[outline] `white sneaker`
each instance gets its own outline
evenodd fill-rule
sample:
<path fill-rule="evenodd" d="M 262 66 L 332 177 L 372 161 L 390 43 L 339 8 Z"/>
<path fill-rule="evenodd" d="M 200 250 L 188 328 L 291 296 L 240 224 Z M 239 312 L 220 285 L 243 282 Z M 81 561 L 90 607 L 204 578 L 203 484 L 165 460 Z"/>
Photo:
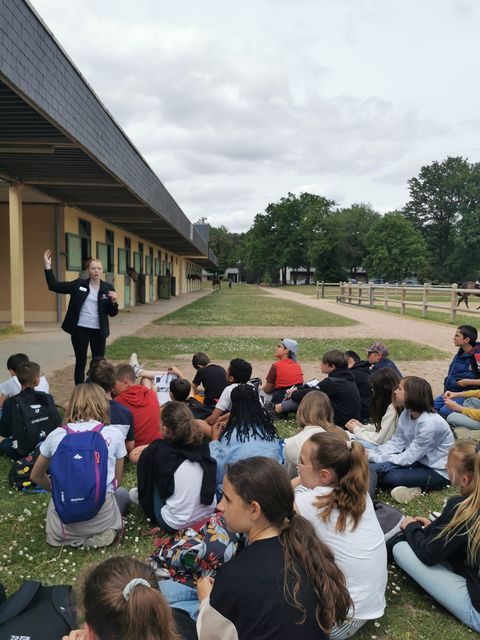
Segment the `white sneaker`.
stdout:
<path fill-rule="evenodd" d="M 130 501 L 134 504 L 137 505 L 141 504 L 139 503 L 138 492 L 138 488 L 133 488 L 129 490 Z"/>
<path fill-rule="evenodd" d="M 131 354 L 129 361 L 130 366 L 132 366 L 134 370 L 136 377 L 138 377 L 139 373 L 142 369 L 142 366 L 139 365 L 137 354 L 135 352 Z"/>
<path fill-rule="evenodd" d="M 106 547 L 111 545 L 114 541 L 116 537 L 117 533 L 114 529 L 108 529 L 103 532 L 92 536 L 86 539 L 83 546 L 88 547 Z"/>
<path fill-rule="evenodd" d="M 391 497 L 397 502 L 404 504 L 406 504 L 419 497 L 422 493 L 421 487 L 413 487 L 411 488 L 403 486 L 399 486 L 392 489 L 391 493 Z"/>

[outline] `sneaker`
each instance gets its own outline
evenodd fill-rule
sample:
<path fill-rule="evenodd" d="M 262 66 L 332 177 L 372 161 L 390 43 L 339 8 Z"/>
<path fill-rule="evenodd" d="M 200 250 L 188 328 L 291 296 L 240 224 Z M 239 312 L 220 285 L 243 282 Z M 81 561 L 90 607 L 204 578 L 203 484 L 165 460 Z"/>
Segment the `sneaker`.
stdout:
<path fill-rule="evenodd" d="M 138 492 L 138 488 L 133 488 L 129 490 L 130 501 L 134 504 L 137 505 L 141 504 L 139 503 Z"/>
<path fill-rule="evenodd" d="M 131 354 L 129 361 L 130 366 L 132 366 L 134 370 L 136 377 L 138 377 L 139 373 L 142 369 L 142 365 L 139 365 L 137 354 L 135 352 Z"/>
<path fill-rule="evenodd" d="M 422 493 L 421 487 L 413 487 L 411 488 L 403 486 L 399 486 L 392 489 L 391 493 L 391 497 L 397 502 L 404 504 L 406 504 L 419 497 Z"/>
<path fill-rule="evenodd" d="M 114 541 L 116 537 L 117 533 L 114 529 L 108 529 L 103 532 L 92 536 L 86 539 L 83 546 L 88 547 L 103 547 L 110 546 Z"/>

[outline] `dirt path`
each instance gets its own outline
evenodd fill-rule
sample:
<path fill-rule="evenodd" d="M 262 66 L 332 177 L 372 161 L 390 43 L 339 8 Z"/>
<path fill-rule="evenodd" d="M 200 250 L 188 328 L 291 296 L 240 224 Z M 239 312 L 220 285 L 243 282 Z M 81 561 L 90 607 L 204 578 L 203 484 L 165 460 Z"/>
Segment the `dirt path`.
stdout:
<path fill-rule="evenodd" d="M 226 327 L 194 327 L 147 324 L 141 328 L 137 326 L 131 333 L 143 337 L 182 337 L 187 335 L 198 337 L 229 337 L 233 335 L 257 337 L 272 337 L 272 361 L 273 359 L 273 343 L 281 334 L 303 340 L 310 338 L 364 338 L 381 339 L 388 343 L 389 337 L 429 344 L 445 351 L 445 359 L 425 361 L 403 361 L 398 363 L 404 375 L 417 375 L 428 379 L 432 385 L 435 395 L 442 391 L 443 379 L 454 351 L 452 343 L 453 328 L 428 321 L 414 319 L 378 311 L 346 305 L 341 305 L 328 300 L 320 300 L 292 292 L 269 287 L 265 292 L 279 298 L 289 299 L 303 305 L 320 309 L 355 319 L 360 324 L 349 327 L 283 327 L 279 328 L 258 326 Z M 73 367 L 69 366 L 51 375 L 52 392 L 62 402 L 68 398 L 72 387 Z M 194 372 L 191 366 L 191 355 L 183 355 L 173 359 L 176 366 L 182 369 L 187 377 L 192 378 Z M 317 362 L 301 363 L 306 379 L 321 378 Z M 254 375 L 264 379 L 269 369 L 270 361 L 252 361 Z M 172 359 L 166 360 L 161 359 L 152 364 L 159 370 L 164 370 L 172 363 Z M 225 367 L 229 362 L 218 362 Z"/>

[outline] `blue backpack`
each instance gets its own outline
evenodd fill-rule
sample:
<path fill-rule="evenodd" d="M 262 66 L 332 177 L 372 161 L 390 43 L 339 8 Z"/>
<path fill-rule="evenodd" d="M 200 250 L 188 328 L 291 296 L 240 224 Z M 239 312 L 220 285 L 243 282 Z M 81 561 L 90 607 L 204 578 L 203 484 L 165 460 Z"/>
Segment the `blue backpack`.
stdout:
<path fill-rule="evenodd" d="M 104 424 L 99 424 L 91 430 L 79 432 L 72 430 L 66 424 L 63 428 L 68 432 L 61 441 L 50 462 L 49 469 L 52 485 L 52 497 L 58 516 L 64 524 L 87 521 L 95 517 L 105 502 L 108 464 L 108 450 L 105 440 L 101 434 Z"/>

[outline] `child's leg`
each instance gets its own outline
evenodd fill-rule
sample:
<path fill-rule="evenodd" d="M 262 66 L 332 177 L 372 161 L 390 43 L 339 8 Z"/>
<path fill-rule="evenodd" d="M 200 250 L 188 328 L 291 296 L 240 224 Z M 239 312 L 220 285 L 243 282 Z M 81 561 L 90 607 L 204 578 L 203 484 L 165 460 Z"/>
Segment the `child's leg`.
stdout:
<path fill-rule="evenodd" d="M 115 498 L 119 508 L 121 514 L 124 515 L 127 509 L 130 502 L 130 497 L 129 493 L 127 489 L 123 487 L 118 487 L 115 492 Z"/>
<path fill-rule="evenodd" d="M 472 419 L 472 418 L 462 413 L 458 412 L 452 412 L 447 417 L 447 421 L 451 427 L 461 427 L 474 430 L 480 430 L 480 421 Z"/>
<path fill-rule="evenodd" d="M 399 486 L 412 487 L 419 487 L 424 491 L 443 489 L 449 484 L 449 480 L 438 473 L 434 470 L 419 463 L 415 463 L 409 467 L 397 467 L 382 473 L 378 473 L 379 479 L 379 487 L 389 490 Z"/>
<path fill-rule="evenodd" d="M 467 590 L 465 578 L 451 571 L 441 564 L 430 566 L 423 564 L 417 557 L 407 542 L 403 541 L 393 546 L 393 555 L 397 564 L 431 596 L 463 623 L 476 631 L 480 631 L 480 614 L 474 608 Z"/>

